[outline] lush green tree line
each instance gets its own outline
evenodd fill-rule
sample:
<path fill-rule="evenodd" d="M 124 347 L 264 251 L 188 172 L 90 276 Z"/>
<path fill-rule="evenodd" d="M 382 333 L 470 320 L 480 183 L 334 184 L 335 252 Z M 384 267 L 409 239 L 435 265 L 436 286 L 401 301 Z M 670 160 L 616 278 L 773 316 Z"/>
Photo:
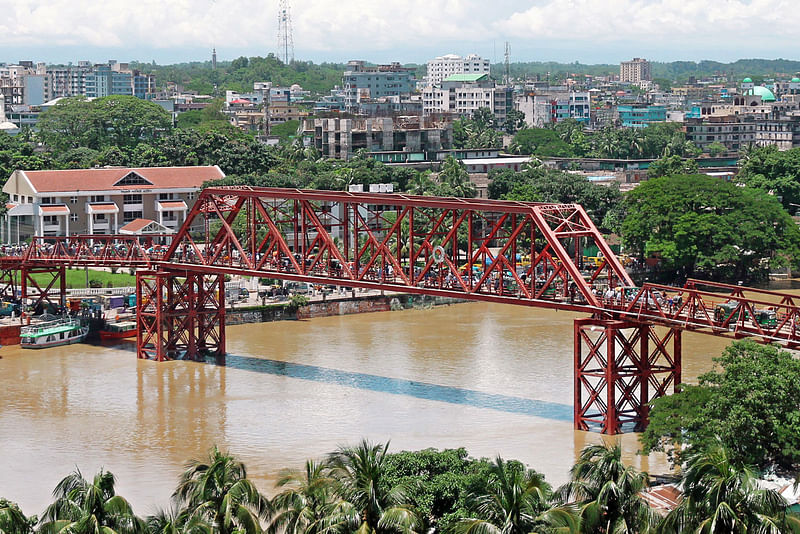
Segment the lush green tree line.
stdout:
<path fill-rule="evenodd" d="M 596 445 L 585 448 L 570 472 L 570 481 L 555 491 L 539 473 L 516 461 L 472 459 L 464 449 L 387 453 L 388 446 L 364 441 L 355 446 L 339 448 L 322 461 L 308 460 L 302 470 L 284 470 L 276 484 L 276 495 L 271 499 L 262 494 L 248 476 L 244 463 L 214 447 L 205 459 L 192 461 L 180 477 L 169 506 L 145 518 L 137 516 L 128 501 L 116 492 L 116 477 L 103 469 L 90 481 L 77 470 L 60 481 L 53 492 L 54 502 L 39 516 L 27 517 L 13 502 L 0 498 L 0 531 L 4 534 L 337 534 L 432 533 L 469 534 L 707 532 L 714 533 L 799 532 L 800 520 L 787 511 L 787 504 L 775 491 L 759 489 L 753 470 L 735 461 L 724 447 L 717 445 L 689 456 L 682 483 L 687 496 L 672 513 L 662 518 L 650 509 L 640 493 L 648 487 L 648 475 L 622 463 L 620 445 Z"/>
<path fill-rule="evenodd" d="M 697 156 L 700 152 L 694 144 L 688 141 L 679 123 L 656 123 L 643 128 L 616 128 L 608 126 L 596 132 L 590 133 L 585 132 L 581 124 L 571 119 L 542 128 L 524 128 L 517 132 L 509 149 L 510 153 L 531 154 L 544 157 L 581 157 L 623 159 L 653 159 L 665 156 L 677 156 L 686 157 Z"/>

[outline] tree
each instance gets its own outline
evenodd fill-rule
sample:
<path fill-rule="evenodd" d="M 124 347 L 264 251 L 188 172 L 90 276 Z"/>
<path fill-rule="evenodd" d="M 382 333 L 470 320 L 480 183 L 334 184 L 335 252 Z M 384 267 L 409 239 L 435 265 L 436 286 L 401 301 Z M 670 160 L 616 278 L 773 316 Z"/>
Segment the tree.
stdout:
<path fill-rule="evenodd" d="M 622 198 L 618 187 L 611 187 L 599 185 L 591 182 L 583 176 L 540 167 L 534 167 L 529 170 L 512 175 L 508 174 L 495 175 L 495 180 L 501 179 L 501 183 L 495 186 L 494 181 L 490 187 L 490 196 L 498 193 L 501 188 L 507 188 L 511 181 L 510 191 L 501 195 L 502 199 L 533 202 L 574 203 L 581 204 L 596 224 L 602 224 L 608 213 L 617 208 Z"/>
<path fill-rule="evenodd" d="M 685 160 L 678 155 L 670 155 L 652 162 L 648 168 L 648 179 L 666 176 L 693 174 L 698 173 L 698 167 L 697 162 L 693 159 Z"/>
<path fill-rule="evenodd" d="M 560 138 L 558 132 L 552 129 L 540 128 L 525 128 L 518 131 L 514 137 L 514 142 L 519 148 L 520 154 L 535 154 L 540 156 L 559 157 L 572 157 L 574 154 L 569 144 Z"/>
<path fill-rule="evenodd" d="M 439 193 L 444 196 L 451 196 L 471 198 L 475 197 L 475 188 L 471 181 L 465 165 L 450 154 L 444 161 L 438 174 L 438 179 L 441 185 Z"/>
<path fill-rule="evenodd" d="M 505 132 L 509 135 L 514 135 L 517 131 L 526 126 L 524 113 L 517 110 L 512 110 L 507 113 L 504 125 L 503 127 Z"/>
<path fill-rule="evenodd" d="M 527 469 L 518 462 L 506 462 L 498 456 L 489 468 L 486 492 L 473 496 L 474 503 L 473 510 L 477 517 L 465 518 L 455 524 L 448 530 L 455 534 L 525 534 L 549 527 L 566 527 L 566 532 L 578 532 L 579 519 L 567 508 L 554 508 L 551 504 L 551 489 L 542 475 L 533 470 Z"/>
<path fill-rule="evenodd" d="M 764 277 L 773 265 L 795 264 L 800 256 L 800 231 L 775 198 L 757 190 L 736 185 L 703 175 L 674 175 L 646 181 L 627 195 L 624 202 L 626 216 L 622 226 L 623 241 L 627 249 L 643 257 L 656 253 L 661 258 L 665 269 L 674 270 L 677 276 L 693 276 L 697 274 L 715 279 L 738 281 Z"/>
<path fill-rule="evenodd" d="M 394 532 L 400 531 L 405 533 L 420 532 L 421 522 L 416 512 L 409 504 L 405 488 L 400 485 L 387 488 L 383 481 L 386 474 L 386 461 L 388 445 L 374 444 L 364 440 L 355 447 L 341 448 L 329 456 L 328 460 L 338 493 L 351 507 L 350 518 L 354 521 L 359 534 Z"/>
<path fill-rule="evenodd" d="M 564 502 L 573 503 L 579 507 L 581 520 L 581 531 L 587 533 L 642 533 L 652 531 L 658 522 L 655 514 L 640 494 L 648 485 L 648 477 L 646 473 L 637 471 L 631 467 L 625 466 L 621 458 L 621 447 L 618 443 L 613 445 L 595 445 L 586 447 L 582 452 L 579 459 L 570 471 L 570 481 L 559 490 Z"/>
<path fill-rule="evenodd" d="M 296 534 L 319 534 L 330 531 L 336 531 L 348 517 L 342 501 L 335 493 L 334 481 L 331 477 L 329 468 L 323 463 L 308 460 L 305 465 L 305 469 L 301 471 L 284 471 L 275 486 L 282 490 L 272 501 L 275 512 L 269 527 L 269 533 Z"/>
<path fill-rule="evenodd" d="M 222 452 L 214 445 L 205 461 L 194 460 L 189 463 L 173 496 L 178 504 L 186 507 L 190 519 L 197 518 L 209 522 L 215 534 L 258 534 L 262 532 L 260 519 L 266 519 L 270 514 L 270 506 L 268 501 L 247 477 L 245 465 L 232 456 Z"/>
<path fill-rule="evenodd" d="M 727 147 L 721 143 L 715 141 L 707 146 L 707 150 L 712 157 L 717 157 L 722 155 L 727 152 Z"/>
<path fill-rule="evenodd" d="M 787 502 L 775 490 L 759 488 L 758 478 L 752 468 L 735 463 L 721 443 L 717 442 L 711 447 L 702 451 L 695 451 L 690 455 L 682 478 L 683 498 L 679 505 L 664 519 L 663 530 L 670 532 L 692 532 L 714 534 L 744 534 L 754 532 L 800 532 L 800 519 L 787 515 Z"/>
<path fill-rule="evenodd" d="M 33 532 L 33 528 L 36 522 L 36 518 L 29 518 L 25 516 L 16 503 L 0 498 L 0 534 L 29 534 Z"/>
<path fill-rule="evenodd" d="M 41 519 L 38 531 L 43 534 L 142 534 L 146 528 L 143 520 L 136 516 L 127 500 L 116 494 L 114 486 L 116 482 L 114 475 L 101 469 L 91 482 L 85 480 L 78 469 L 60 481 L 53 492 L 55 500 L 45 511 Z"/>
<path fill-rule="evenodd" d="M 759 345 L 750 339 L 731 344 L 716 361 L 715 369 L 701 376 L 699 386 L 684 387 L 680 392 L 654 401 L 650 417 L 650 425 L 640 438 L 645 452 L 653 450 L 680 450 L 686 446 L 690 451 L 711 449 L 718 440 L 727 450 L 726 454 L 736 463 L 764 468 L 776 464 L 787 469 L 800 462 L 800 406 L 796 403 L 800 395 L 800 362 L 788 353 L 772 346 Z"/>
<path fill-rule="evenodd" d="M 103 133 L 99 131 L 94 114 L 94 104 L 83 97 L 70 97 L 61 99 L 53 106 L 41 115 L 37 121 L 38 135 L 45 145 L 57 152 L 82 147 L 94 149 L 99 149 L 103 146 L 102 141 Z"/>
<path fill-rule="evenodd" d="M 783 206 L 790 212 L 796 212 L 800 203 L 800 149 L 781 151 L 774 146 L 748 148 L 742 159 L 743 164 L 739 173 L 736 178 L 740 182 L 751 187 L 760 189 L 768 193 L 772 192 L 779 198 Z"/>

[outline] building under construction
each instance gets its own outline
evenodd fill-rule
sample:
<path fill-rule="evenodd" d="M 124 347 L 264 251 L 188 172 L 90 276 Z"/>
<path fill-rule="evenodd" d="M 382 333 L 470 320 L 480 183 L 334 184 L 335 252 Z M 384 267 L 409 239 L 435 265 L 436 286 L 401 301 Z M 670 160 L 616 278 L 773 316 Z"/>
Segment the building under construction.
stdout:
<path fill-rule="evenodd" d="M 304 121 L 304 137 L 308 138 L 325 157 L 343 159 L 349 159 L 358 149 L 364 149 L 369 152 L 390 151 L 432 151 L 452 148 L 452 122 L 437 120 L 431 117 L 409 116 L 400 117 L 366 118 L 345 119 L 339 118 L 309 119 Z"/>

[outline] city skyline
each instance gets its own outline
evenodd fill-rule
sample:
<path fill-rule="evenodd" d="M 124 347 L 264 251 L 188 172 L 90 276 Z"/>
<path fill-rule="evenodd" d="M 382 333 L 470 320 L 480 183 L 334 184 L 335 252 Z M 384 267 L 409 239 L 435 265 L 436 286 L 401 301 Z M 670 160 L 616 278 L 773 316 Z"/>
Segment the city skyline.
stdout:
<path fill-rule="evenodd" d="M 476 53 L 495 62 L 502 61 L 505 40 L 511 43 L 511 61 L 547 61 L 615 64 L 638 55 L 654 61 L 701 60 L 733 61 L 740 58 L 792 58 L 792 30 L 800 21 L 800 15 L 789 0 L 725 0 L 715 9 L 676 0 L 496 0 L 489 11 L 480 0 L 452 0 L 436 4 L 418 0 L 377 2 L 364 0 L 309 0 L 291 5 L 296 59 L 341 62 L 356 58 L 374 62 L 423 63 L 433 57 L 449 53 Z M 26 59 L 56 63 L 108 60 L 168 63 L 210 60 L 212 47 L 216 47 L 220 62 L 242 56 L 263 56 L 277 52 L 277 2 L 214 0 L 180 0 L 171 4 L 168 12 L 155 0 L 108 0 L 100 11 L 86 0 L 57 0 L 44 4 L 30 0 L 0 0 L 6 18 L 0 22 L 0 62 L 14 62 Z"/>

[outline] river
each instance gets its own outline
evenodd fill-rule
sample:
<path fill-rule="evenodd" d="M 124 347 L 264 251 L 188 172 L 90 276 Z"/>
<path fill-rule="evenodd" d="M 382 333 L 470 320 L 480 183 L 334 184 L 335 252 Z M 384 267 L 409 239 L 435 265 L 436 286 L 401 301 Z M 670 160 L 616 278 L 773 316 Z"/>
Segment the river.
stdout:
<path fill-rule="evenodd" d="M 667 470 L 664 455 L 636 456 L 636 435 L 611 438 L 572 430 L 572 339 L 574 314 L 506 305 L 469 303 L 434 308 L 227 327 L 228 354 L 226 366 L 181 361 L 161 363 L 137 360 L 132 340 L 113 346 L 77 345 L 34 351 L 5 346 L 0 352 L 0 496 L 17 501 L 27 514 L 42 513 L 57 482 L 77 466 L 89 478 L 102 466 L 117 475 L 119 492 L 131 500 L 137 513 L 145 515 L 166 504 L 187 459 L 202 457 L 214 443 L 240 457 L 259 486 L 270 494 L 277 474 L 283 467 L 300 467 L 306 458 L 319 457 L 341 445 L 354 444 L 363 437 L 382 442 L 391 439 L 391 450 L 466 447 L 472 456 L 516 458 L 541 471 L 554 486 L 566 481 L 568 468 L 584 446 L 606 439 L 622 439 L 627 461 L 651 473 Z M 728 341 L 698 334 L 684 334 L 683 375 L 690 382 L 707 369 Z"/>

